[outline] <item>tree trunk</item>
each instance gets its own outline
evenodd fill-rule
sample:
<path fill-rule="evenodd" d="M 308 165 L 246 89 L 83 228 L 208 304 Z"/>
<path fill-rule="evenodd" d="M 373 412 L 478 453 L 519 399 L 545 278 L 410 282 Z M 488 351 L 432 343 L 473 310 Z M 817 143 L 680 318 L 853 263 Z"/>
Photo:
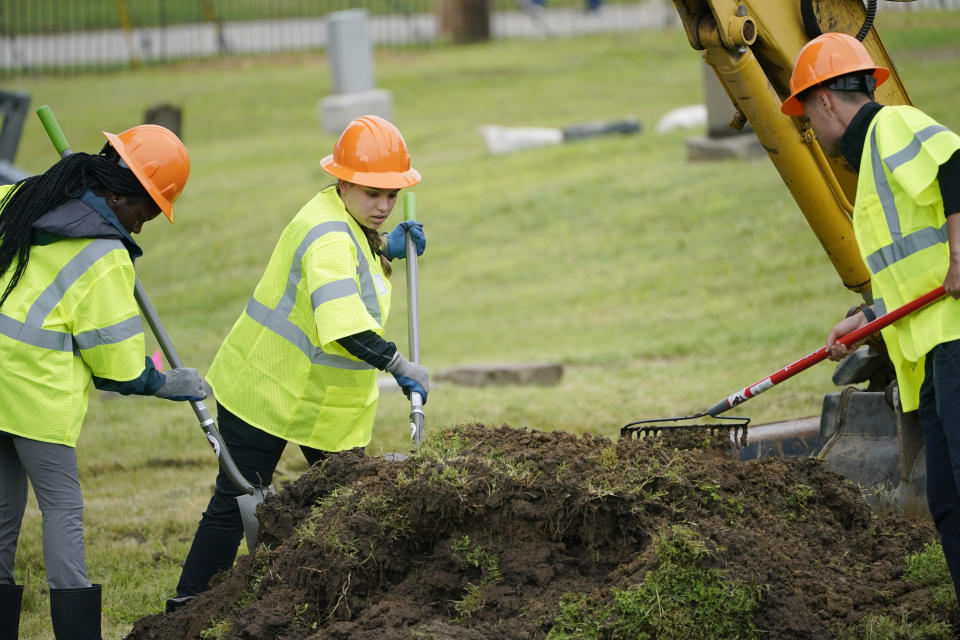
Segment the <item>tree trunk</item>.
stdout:
<path fill-rule="evenodd" d="M 490 40 L 490 0 L 438 0 L 437 9 L 439 32 L 442 37 L 448 37 L 456 44 L 461 44 L 486 41 Z"/>

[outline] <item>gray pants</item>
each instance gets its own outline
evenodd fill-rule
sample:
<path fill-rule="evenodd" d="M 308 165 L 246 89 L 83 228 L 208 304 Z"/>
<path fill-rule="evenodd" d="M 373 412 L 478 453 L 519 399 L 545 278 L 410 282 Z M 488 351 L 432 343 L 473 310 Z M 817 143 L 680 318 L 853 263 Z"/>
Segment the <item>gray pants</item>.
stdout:
<path fill-rule="evenodd" d="M 86 588 L 92 586 L 87 576 L 82 518 L 83 506 L 75 448 L 64 445 L 47 443 L 16 436 L 0 431 L 0 584 L 15 584 L 14 562 L 20 529 L 27 502 L 27 479 L 32 484 L 42 517 L 42 538 L 44 562 L 48 585 L 53 589 Z"/>

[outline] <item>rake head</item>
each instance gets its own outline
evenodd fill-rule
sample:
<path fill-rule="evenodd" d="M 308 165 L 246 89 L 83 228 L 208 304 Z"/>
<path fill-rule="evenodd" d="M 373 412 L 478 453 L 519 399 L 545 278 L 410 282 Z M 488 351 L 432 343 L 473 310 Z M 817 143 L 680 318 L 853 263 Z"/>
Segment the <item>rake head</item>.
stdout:
<path fill-rule="evenodd" d="M 621 438 L 641 438 L 660 435 L 666 432 L 681 430 L 694 430 L 707 431 L 712 435 L 727 433 L 736 448 L 745 447 L 747 443 L 749 418 L 743 417 L 734 417 L 710 416 L 704 413 L 691 416 L 674 418 L 636 421 L 627 424 L 620 428 Z M 706 418 L 718 421 L 710 423 L 698 422 Z"/>

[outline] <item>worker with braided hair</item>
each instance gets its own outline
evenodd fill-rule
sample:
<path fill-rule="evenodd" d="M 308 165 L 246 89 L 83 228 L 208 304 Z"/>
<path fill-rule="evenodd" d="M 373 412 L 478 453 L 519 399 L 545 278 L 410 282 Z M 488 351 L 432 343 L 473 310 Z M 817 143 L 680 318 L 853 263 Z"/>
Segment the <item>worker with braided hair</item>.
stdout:
<path fill-rule="evenodd" d="M 76 153 L 65 157 L 42 174 L 0 188 L 0 394 L 0 639 L 17 638 L 23 587 L 15 584 L 14 559 L 30 481 L 41 512 L 44 565 L 49 588 L 53 630 L 58 639 L 100 639 L 101 586 L 89 581 L 85 559 L 82 517 L 83 507 L 75 447 L 86 411 L 91 380 L 98 389 L 179 400 L 199 400 L 205 397 L 202 379 L 196 369 L 174 369 L 162 374 L 145 355 L 144 331 L 134 295 L 134 260 L 143 253 L 132 236 L 162 212 L 173 222 L 173 204 L 185 185 L 190 163 L 184 144 L 169 130 L 155 125 L 141 125 L 117 135 L 103 132 L 108 141 L 99 154 Z"/>
<path fill-rule="evenodd" d="M 426 239 L 420 222 L 404 221 L 382 236 L 380 230 L 394 209 L 400 191 L 421 181 L 398 129 L 382 117 L 367 114 L 350 122 L 329 154 L 320 161 L 321 167 L 338 180 L 308 201 L 284 229 L 258 285 L 216 355 L 207 376 L 216 398 L 220 432 L 240 472 L 255 486 L 268 487 L 287 442 L 298 444 L 308 463 L 315 464 L 329 453 L 359 448 L 369 444 L 378 400 L 377 370 L 390 372 L 406 395 L 417 391 L 425 402 L 430 388 L 427 368 L 405 359 L 394 344 L 383 339 L 391 304 L 390 260 L 406 258 L 406 237 L 409 232 L 419 256 L 425 250 Z M 208 589 L 211 577 L 232 567 L 245 529 L 237 499 L 242 494 L 221 470 L 216 478 L 213 495 L 201 518 L 173 598 L 167 599 L 166 612 L 174 612 Z"/>

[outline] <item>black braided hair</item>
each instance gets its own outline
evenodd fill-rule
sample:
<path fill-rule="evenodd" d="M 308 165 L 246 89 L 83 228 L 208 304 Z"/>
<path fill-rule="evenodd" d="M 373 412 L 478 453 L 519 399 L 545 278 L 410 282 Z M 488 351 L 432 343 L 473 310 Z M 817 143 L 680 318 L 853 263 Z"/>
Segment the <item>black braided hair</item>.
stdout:
<path fill-rule="evenodd" d="M 380 262 L 385 275 L 389 278 L 392 273 L 392 264 L 384 257 L 382 246 L 383 242 L 383 238 L 378 230 L 368 228 L 362 225 L 360 225 L 366 237 L 369 246 L 374 256 L 379 256 Z"/>
<path fill-rule="evenodd" d="M 16 260 L 13 274 L 0 299 L 1 307 L 20 280 L 27 267 L 33 234 L 32 225 L 38 218 L 69 200 L 78 198 L 88 189 L 104 188 L 116 194 L 133 197 L 150 198 L 131 170 L 120 164 L 118 153 L 107 144 L 100 154 L 75 153 L 60 160 L 44 173 L 21 180 L 0 200 L 0 276 L 6 274 Z"/>

